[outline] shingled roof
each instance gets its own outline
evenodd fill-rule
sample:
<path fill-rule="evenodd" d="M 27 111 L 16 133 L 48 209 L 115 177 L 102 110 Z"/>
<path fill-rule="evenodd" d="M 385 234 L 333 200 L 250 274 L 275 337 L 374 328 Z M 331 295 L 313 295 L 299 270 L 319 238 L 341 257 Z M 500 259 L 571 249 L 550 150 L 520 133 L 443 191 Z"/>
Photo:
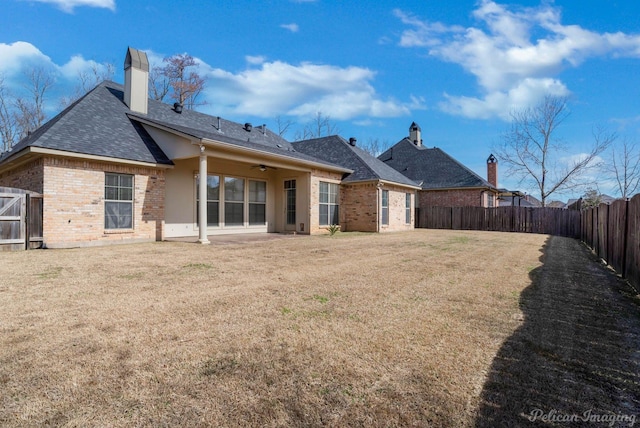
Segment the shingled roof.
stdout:
<path fill-rule="evenodd" d="M 58 150 L 74 153 L 114 158 L 148 163 L 169 165 L 173 164 L 141 125 L 127 117 L 129 109 L 123 102 L 123 94 L 121 86 L 111 82 L 104 82 L 98 86 L 18 143 L 9 151 L 0 156 L 0 162 L 26 148 L 31 147 Z"/>
<path fill-rule="evenodd" d="M 402 174 L 421 184 L 422 189 L 429 190 L 459 188 L 484 188 L 495 189 L 495 187 L 439 148 L 430 148 L 412 143 L 408 138 L 405 138 L 380 155 L 378 159 Z"/>
<path fill-rule="evenodd" d="M 336 135 L 312 139 L 292 143 L 293 147 L 298 151 L 306 154 L 349 169 L 354 171 L 342 180 L 345 182 L 352 182 L 376 180 L 381 180 L 415 187 L 419 187 L 417 183 L 390 167 L 360 148 L 355 145 L 352 145 L 343 138 Z"/>
<path fill-rule="evenodd" d="M 171 105 L 154 100 L 148 99 L 148 114 L 133 113 L 124 102 L 124 89 L 122 85 L 111 82 L 103 82 L 84 96 L 13 147 L 11 151 L 0 154 L 0 162 L 28 147 L 35 147 L 88 155 L 101 156 L 118 159 L 165 165 L 173 164 L 144 128 L 143 124 L 154 125 L 199 139 L 206 139 L 225 143 L 246 149 L 317 164 L 347 172 L 348 170 L 320 159 L 296 151 L 291 143 L 269 130 L 264 126 L 249 126 L 191 110 L 184 109 L 178 114 Z"/>

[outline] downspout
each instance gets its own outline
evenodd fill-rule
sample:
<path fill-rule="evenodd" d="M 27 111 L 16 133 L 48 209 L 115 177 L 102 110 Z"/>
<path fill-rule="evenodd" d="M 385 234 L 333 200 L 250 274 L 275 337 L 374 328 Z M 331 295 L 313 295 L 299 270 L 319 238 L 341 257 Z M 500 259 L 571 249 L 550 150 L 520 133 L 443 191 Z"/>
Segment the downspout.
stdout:
<path fill-rule="evenodd" d="M 381 201 L 380 192 L 382 192 L 382 187 L 378 181 L 378 185 L 376 187 L 376 233 L 380 233 L 380 221 L 383 221 L 380 217 L 380 211 L 381 211 L 380 207 Z"/>

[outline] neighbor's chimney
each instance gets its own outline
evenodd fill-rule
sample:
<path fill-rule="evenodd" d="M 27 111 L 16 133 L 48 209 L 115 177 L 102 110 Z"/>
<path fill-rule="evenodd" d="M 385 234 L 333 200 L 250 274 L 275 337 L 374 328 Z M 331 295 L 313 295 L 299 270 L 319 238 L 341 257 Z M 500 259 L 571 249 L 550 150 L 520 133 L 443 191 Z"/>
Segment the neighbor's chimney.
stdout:
<path fill-rule="evenodd" d="M 421 128 L 414 122 L 413 121 L 410 127 L 410 131 L 409 138 L 412 143 L 419 147 L 422 146 L 421 132 Z"/>
<path fill-rule="evenodd" d="M 125 75 L 124 96 L 124 102 L 131 110 L 138 113 L 147 114 L 148 104 L 148 87 L 149 63 L 146 53 L 133 48 L 129 47 L 126 56 L 124 66 Z"/>
<path fill-rule="evenodd" d="M 497 188 L 497 161 L 496 157 L 492 154 L 488 157 L 487 162 L 487 181 L 495 187 Z"/>

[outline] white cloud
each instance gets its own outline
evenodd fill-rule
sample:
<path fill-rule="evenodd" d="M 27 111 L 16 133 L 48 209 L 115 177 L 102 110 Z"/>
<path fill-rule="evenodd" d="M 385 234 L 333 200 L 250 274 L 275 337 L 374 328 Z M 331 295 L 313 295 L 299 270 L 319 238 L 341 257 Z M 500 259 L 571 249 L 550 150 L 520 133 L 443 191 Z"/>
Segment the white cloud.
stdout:
<path fill-rule="evenodd" d="M 289 23 L 291 24 L 281 24 L 280 27 L 284 29 L 288 30 L 294 33 L 296 33 L 299 31 L 299 27 L 298 24 L 294 23 Z"/>
<path fill-rule="evenodd" d="M 45 55 L 37 48 L 28 42 L 19 41 L 9 44 L 0 43 L 0 72 L 4 75 L 13 75 L 21 72 L 25 66 L 29 64 L 48 65 L 52 65 L 51 59 Z"/>
<path fill-rule="evenodd" d="M 445 111 L 473 118 L 506 117 L 513 107 L 530 105 L 536 102 L 546 93 L 565 95 L 570 91 L 557 77 L 564 68 L 578 66 L 591 57 L 610 55 L 614 57 L 640 57 L 640 35 L 630 35 L 622 33 L 596 33 L 574 25 L 562 25 L 560 9 L 548 3 L 532 8 L 505 6 L 489 0 L 483 0 L 472 14 L 478 22 L 476 26 L 463 29 L 459 27 L 424 21 L 402 11 L 395 11 L 395 15 L 409 27 L 402 34 L 399 41 L 400 46 L 426 48 L 431 56 L 456 64 L 475 76 L 482 96 L 478 97 L 446 95 L 446 100 L 441 106 Z"/>
<path fill-rule="evenodd" d="M 30 0 L 45 3 L 49 3 L 54 5 L 58 7 L 65 12 L 72 13 L 76 7 L 84 6 L 102 8 L 106 8 L 115 11 L 116 7 L 115 0 Z"/>
<path fill-rule="evenodd" d="M 59 70 L 64 77 L 70 80 L 77 79 L 82 74 L 88 73 L 89 74 L 97 73 L 99 75 L 103 75 L 107 72 L 108 66 L 97 62 L 93 60 L 85 60 L 82 55 L 74 55 L 68 62 L 59 68 Z"/>
<path fill-rule="evenodd" d="M 262 56 L 252 56 L 248 55 L 244 57 L 248 64 L 256 65 L 260 65 L 262 64 L 266 61 L 266 57 Z"/>
<path fill-rule="evenodd" d="M 452 96 L 445 93 L 445 102 L 440 103 L 440 108 L 449 113 L 476 119 L 487 119 L 493 117 L 498 117 L 506 121 L 510 120 L 510 113 L 515 110 L 520 110 L 543 101 L 545 95 L 567 96 L 570 92 L 561 81 L 549 78 L 525 78 L 512 87 L 505 91 L 495 91 L 489 92 L 482 98 L 459 96 Z"/>
<path fill-rule="evenodd" d="M 392 99 L 380 99 L 371 83 L 376 73 L 368 69 L 354 66 L 343 68 L 335 66 L 306 63 L 294 65 L 279 61 L 263 63 L 259 69 L 247 69 L 236 74 L 220 69 L 211 69 L 201 66 L 207 79 L 206 97 L 218 113 L 253 115 L 265 117 L 273 117 L 282 114 L 306 117 L 321 112 L 338 120 L 344 120 L 362 116 L 381 117 L 394 117 L 410 114 L 410 108 L 419 107 L 421 100 L 413 97 L 409 105 Z"/>

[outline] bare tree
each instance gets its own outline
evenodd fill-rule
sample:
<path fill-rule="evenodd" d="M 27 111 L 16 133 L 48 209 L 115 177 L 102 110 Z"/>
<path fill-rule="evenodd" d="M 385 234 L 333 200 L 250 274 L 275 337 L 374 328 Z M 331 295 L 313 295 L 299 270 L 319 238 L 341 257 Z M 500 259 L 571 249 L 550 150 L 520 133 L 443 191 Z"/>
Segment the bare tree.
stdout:
<path fill-rule="evenodd" d="M 294 139 L 297 141 L 309 139 L 338 134 L 340 131 L 336 124 L 331 119 L 330 115 L 325 115 L 321 112 L 317 112 L 315 117 L 296 132 Z"/>
<path fill-rule="evenodd" d="M 286 134 L 289 130 L 294 124 L 295 123 L 288 119 L 283 119 L 282 116 L 276 116 L 275 121 L 277 128 L 278 132 L 277 130 L 279 136 L 284 138 Z"/>
<path fill-rule="evenodd" d="M 0 153 L 7 151 L 17 142 L 18 138 L 18 130 L 17 130 L 15 113 L 12 107 L 13 105 L 13 101 L 4 83 L 4 78 L 0 75 L 0 136 L 1 142 L 0 149 Z"/>
<path fill-rule="evenodd" d="M 20 97 L 16 98 L 17 116 L 17 122 L 20 129 L 20 138 L 37 129 L 46 121 L 46 115 L 44 109 L 44 103 L 46 94 L 55 82 L 52 72 L 41 67 L 36 67 L 27 73 L 28 82 L 24 86 L 28 93 L 28 97 Z"/>
<path fill-rule="evenodd" d="M 635 143 L 625 138 L 619 146 L 617 152 L 615 146 L 611 149 L 610 162 L 605 167 L 605 172 L 616 184 L 619 195 L 624 199 L 631 197 L 638 189 L 640 185 L 640 151 Z"/>
<path fill-rule="evenodd" d="M 102 64 L 92 63 L 90 69 L 78 72 L 78 82 L 71 96 L 63 96 L 60 101 L 61 108 L 65 108 L 73 103 L 103 81 L 112 79 L 115 72 L 115 66 L 110 63 L 106 63 Z"/>
<path fill-rule="evenodd" d="M 199 105 L 203 105 L 206 103 L 196 101 L 204 87 L 205 81 L 196 71 L 198 64 L 193 57 L 185 53 L 186 54 L 177 54 L 163 59 L 165 66 L 157 70 L 152 70 L 151 77 L 151 88 L 152 96 L 156 99 L 161 100 L 168 95 L 177 102 L 183 105 L 188 109 L 193 109 Z"/>
<path fill-rule="evenodd" d="M 587 184 L 582 180 L 587 172 L 598 166 L 599 156 L 611 143 L 616 138 L 599 127 L 594 130 L 594 142 L 588 153 L 572 156 L 573 160 L 561 162 L 559 155 L 566 152 L 564 144 L 556 135 L 558 128 L 569 115 L 566 98 L 548 95 L 539 105 L 519 111 L 512 112 L 511 128 L 504 134 L 502 144 L 494 149 L 496 154 L 506 166 L 506 174 L 519 178 L 521 182 L 536 188 L 540 196 L 541 205 L 544 206 L 549 196 L 557 192 L 580 188 Z"/>
<path fill-rule="evenodd" d="M 149 92 L 154 100 L 163 101 L 169 92 L 171 87 L 169 83 L 169 79 L 167 77 L 164 73 L 163 68 L 159 67 L 153 67 L 150 72 L 149 77 Z"/>
<path fill-rule="evenodd" d="M 378 138 L 368 138 L 365 142 L 357 144 L 359 147 L 370 154 L 375 157 L 379 156 L 389 145 L 388 141 L 381 142 Z"/>

